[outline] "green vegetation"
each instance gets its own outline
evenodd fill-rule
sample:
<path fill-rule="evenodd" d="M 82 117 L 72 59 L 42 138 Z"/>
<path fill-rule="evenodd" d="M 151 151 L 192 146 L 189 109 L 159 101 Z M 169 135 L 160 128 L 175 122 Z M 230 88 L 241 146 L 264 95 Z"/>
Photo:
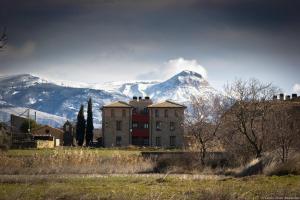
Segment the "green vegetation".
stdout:
<path fill-rule="evenodd" d="M 84 115 L 84 107 L 82 104 L 81 106 L 77 116 L 76 131 L 76 136 L 77 144 L 80 146 L 82 146 L 84 142 L 84 139 L 86 127 L 86 121 Z"/>
<path fill-rule="evenodd" d="M 94 128 L 93 123 L 93 119 L 92 102 L 92 98 L 90 97 L 88 101 L 87 115 L 86 130 L 86 143 L 87 147 L 88 145 L 89 147 L 92 142 L 93 138 L 93 132 Z"/>
<path fill-rule="evenodd" d="M 210 180 L 206 179 L 193 179 L 192 176 L 184 178 L 173 176 L 168 177 L 162 181 L 155 175 L 149 177 L 132 175 L 134 176 L 113 176 L 91 177 L 78 177 L 38 176 L 34 178 L 30 176 L 8 177 L 0 176 L 1 185 L 0 186 L 0 199 L 80 199 L 109 199 L 256 199 L 270 197 L 300 197 L 300 176 L 268 177 L 258 176 L 240 179 L 214 179 Z"/>

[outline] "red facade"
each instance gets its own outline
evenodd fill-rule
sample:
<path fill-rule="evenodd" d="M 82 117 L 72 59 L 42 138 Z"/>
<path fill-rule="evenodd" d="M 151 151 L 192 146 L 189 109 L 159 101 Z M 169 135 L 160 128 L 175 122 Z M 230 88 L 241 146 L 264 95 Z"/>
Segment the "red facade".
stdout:
<path fill-rule="evenodd" d="M 136 123 L 137 125 L 137 127 L 132 127 L 132 136 L 137 137 L 149 137 L 149 115 L 148 113 L 144 114 L 133 113 L 132 118 L 132 123 Z"/>

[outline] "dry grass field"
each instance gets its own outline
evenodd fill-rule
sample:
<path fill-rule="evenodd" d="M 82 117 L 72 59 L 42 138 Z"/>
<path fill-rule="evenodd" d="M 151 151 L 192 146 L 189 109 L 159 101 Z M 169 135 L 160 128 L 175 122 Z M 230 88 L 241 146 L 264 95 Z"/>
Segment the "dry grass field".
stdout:
<path fill-rule="evenodd" d="M 0 188 L 0 199 L 22 199 L 26 200 L 39 199 L 120 199 L 132 199 L 136 200 L 165 199 L 215 199 L 262 199 L 267 198 L 271 199 L 287 197 L 296 199 L 300 197 L 300 176 L 294 176 L 273 177 L 257 176 L 236 179 L 232 178 L 220 179 L 216 178 L 200 179 L 189 176 L 177 176 L 171 175 L 164 179 L 159 178 L 163 176 L 155 175 L 151 175 L 147 176 L 143 175 L 123 175 L 113 176 L 109 175 L 101 176 L 63 176 L 51 175 L 43 176 L 37 175 L 31 176 L 27 175 L 15 176 L 2 176 L 0 178 L 1 183 Z"/>
<path fill-rule="evenodd" d="M 158 166 L 157 161 L 148 159 L 141 157 L 141 149 L 100 149 L 63 148 L 59 149 L 50 149 L 38 150 L 34 149 L 24 150 L 11 150 L 4 152 L 0 152 L 0 200 L 17 199 L 29 200 L 34 199 L 125 199 L 143 200 L 158 199 L 266 199 L 287 197 L 295 199 L 300 199 L 300 175 L 270 176 L 261 175 L 238 178 L 234 178 L 231 176 L 217 175 L 213 175 L 215 171 L 210 170 L 198 171 L 185 171 L 179 174 L 171 169 L 165 173 L 157 174 L 153 173 L 154 168 Z"/>
<path fill-rule="evenodd" d="M 126 173 L 138 173 L 147 172 L 153 169 L 153 161 L 145 159 L 141 156 L 139 151 L 135 150 L 100 149 L 80 149 L 82 148 L 75 149 L 68 148 L 66 149 L 49 149 L 37 150 L 33 149 L 29 150 L 10 150 L 6 152 L 2 152 L 0 155 L 0 174 L 83 174 L 90 173 L 88 174 Z"/>

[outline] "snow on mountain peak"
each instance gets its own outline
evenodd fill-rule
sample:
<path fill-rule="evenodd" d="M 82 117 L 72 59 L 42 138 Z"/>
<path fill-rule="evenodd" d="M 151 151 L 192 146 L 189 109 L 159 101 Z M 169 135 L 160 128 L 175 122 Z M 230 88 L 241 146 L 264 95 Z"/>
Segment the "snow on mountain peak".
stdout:
<path fill-rule="evenodd" d="M 202 85 L 207 85 L 208 83 L 201 75 L 195 72 L 187 70 L 185 70 L 175 75 L 166 81 L 164 82 L 170 82 L 170 84 L 175 85 L 186 86 L 186 85 L 195 87 L 199 87 Z"/>
<path fill-rule="evenodd" d="M 183 70 L 183 71 L 179 73 L 176 75 L 174 76 L 181 76 L 185 77 L 192 76 L 200 78 L 198 79 L 203 79 L 203 76 L 200 74 L 196 72 L 188 70 Z"/>
<path fill-rule="evenodd" d="M 47 82 L 46 81 L 46 80 L 40 78 L 36 76 L 34 76 L 30 74 L 17 74 L 19 75 L 4 76 L 0 77 L 0 86 L 3 87 L 9 87 L 14 88 L 23 87 L 27 87 L 38 84 Z"/>
<path fill-rule="evenodd" d="M 79 108 L 82 103 L 86 103 L 89 97 L 93 97 L 94 113 L 94 123 L 100 125 L 101 119 L 100 107 L 113 101 L 121 100 L 126 101 L 132 98 L 132 96 L 149 96 L 154 102 L 166 100 L 172 100 L 181 103 L 187 103 L 192 95 L 203 95 L 208 92 L 214 93 L 218 92 L 210 86 L 207 80 L 200 74 L 193 71 L 185 70 L 164 81 L 139 81 L 113 82 L 101 84 L 76 83 L 63 81 L 55 81 L 37 77 L 29 74 L 24 74 L 4 77 L 0 77 L 0 118 L 5 105 L 9 105 L 13 107 L 25 107 L 37 110 L 54 115 L 65 117 L 71 120 L 75 119 Z M 6 114 L 9 111 L 5 110 Z"/>

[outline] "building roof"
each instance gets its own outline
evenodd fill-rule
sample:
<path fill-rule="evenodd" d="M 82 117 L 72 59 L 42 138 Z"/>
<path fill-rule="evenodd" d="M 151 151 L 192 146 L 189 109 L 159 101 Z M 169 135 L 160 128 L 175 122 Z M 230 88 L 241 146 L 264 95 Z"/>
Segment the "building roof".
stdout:
<path fill-rule="evenodd" d="M 116 101 L 118 102 L 114 102 L 110 104 L 102 106 L 105 108 L 115 107 L 118 108 L 131 108 L 133 107 L 129 104 L 125 102 L 121 101 Z"/>
<path fill-rule="evenodd" d="M 32 130 L 31 129 L 31 133 L 34 134 L 32 135 L 39 134 L 41 133 L 39 131 L 45 128 L 47 129 L 51 129 L 58 132 L 62 133 L 64 132 L 60 129 L 52 127 L 48 125 L 44 125 L 44 126 L 39 127 Z"/>
<path fill-rule="evenodd" d="M 186 106 L 179 104 L 168 100 L 166 101 L 154 104 L 148 106 L 148 108 L 186 108 Z"/>

